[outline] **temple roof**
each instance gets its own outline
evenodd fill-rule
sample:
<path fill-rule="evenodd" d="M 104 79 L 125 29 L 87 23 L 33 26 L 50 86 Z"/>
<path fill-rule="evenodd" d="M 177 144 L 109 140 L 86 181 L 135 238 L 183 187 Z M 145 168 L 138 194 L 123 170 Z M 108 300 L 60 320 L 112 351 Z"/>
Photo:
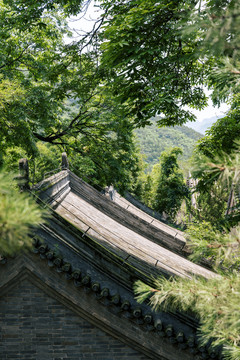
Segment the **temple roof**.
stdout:
<path fill-rule="evenodd" d="M 119 205 L 119 196 L 117 202 L 113 202 L 67 169 L 41 182 L 36 188 L 41 199 L 50 203 L 58 214 L 71 223 L 85 234 L 96 242 L 116 255 L 126 263 L 134 266 L 142 271 L 146 268 L 146 273 L 153 271 L 166 276 L 178 276 L 191 278 L 194 275 L 200 275 L 209 278 L 215 276 L 213 272 L 188 260 L 185 256 L 185 250 L 186 242 L 181 232 L 155 219 L 132 206 L 126 209 Z M 126 202 L 121 198 L 122 202 Z"/>
<path fill-rule="evenodd" d="M 139 279 L 149 284 L 153 284 L 153 278 L 157 276 L 178 276 L 190 278 L 194 276 L 213 277 L 217 275 L 205 268 L 189 261 L 186 257 L 186 240 L 181 232 L 153 218 L 131 205 L 123 198 L 118 196 L 115 202 L 111 200 L 72 173 L 69 169 L 65 169 L 39 183 L 31 190 L 41 203 L 49 207 L 50 216 L 47 222 L 41 225 L 35 232 L 33 253 L 20 256 L 7 262 L 0 272 L 0 291 L 2 295 L 9 287 L 27 277 L 31 282 L 40 287 L 47 293 L 52 294 L 78 314 L 80 314 L 103 330 L 144 354 L 151 359 L 173 360 L 211 358 L 217 358 L 216 354 L 208 352 L 207 348 L 199 346 L 197 334 L 198 320 L 191 314 L 164 312 L 155 312 L 145 303 L 139 305 L 134 298 L 133 287 L 134 282 Z"/>

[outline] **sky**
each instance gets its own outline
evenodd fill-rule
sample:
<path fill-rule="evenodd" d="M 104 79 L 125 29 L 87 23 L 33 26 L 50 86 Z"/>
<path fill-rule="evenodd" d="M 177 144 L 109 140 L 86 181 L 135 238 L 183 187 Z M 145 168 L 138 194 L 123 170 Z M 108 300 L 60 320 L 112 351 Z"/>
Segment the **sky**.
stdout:
<path fill-rule="evenodd" d="M 78 34 L 84 35 L 84 33 L 91 31 L 97 19 L 100 17 L 101 13 L 96 5 L 95 6 L 96 2 L 91 1 L 87 8 L 83 8 L 83 9 L 82 13 L 76 16 L 71 16 L 68 21 L 69 28 L 73 30 L 73 39 L 75 34 L 76 37 L 80 36 Z M 67 38 L 66 41 L 68 41 Z"/>
<path fill-rule="evenodd" d="M 210 97 L 211 92 L 209 90 L 205 89 L 204 89 L 206 94 L 209 98 L 208 99 L 208 106 L 202 110 L 201 111 L 192 109 L 188 109 L 196 116 L 196 121 L 194 122 L 187 122 L 185 125 L 203 134 L 204 134 L 206 130 L 210 128 L 212 124 L 222 117 L 224 117 L 230 108 L 229 104 L 223 103 L 219 106 L 221 107 L 216 106 L 214 107 Z"/>
<path fill-rule="evenodd" d="M 220 105 L 219 109 L 218 107 L 213 107 L 212 103 L 209 99 L 209 103 L 208 107 L 207 107 L 201 111 L 195 110 L 191 110 L 197 118 L 197 121 L 200 122 L 204 122 L 204 120 L 215 116 L 219 118 L 223 117 L 229 109 L 229 105 L 225 104 L 226 103 Z"/>
<path fill-rule="evenodd" d="M 221 104 L 221 106 L 219 107 L 214 107 L 212 103 L 211 99 L 209 99 L 209 105 L 204 109 L 200 111 L 192 109 L 189 110 L 197 117 L 195 118 L 197 118 L 195 122 L 187 122 L 185 125 L 203 134 L 204 134 L 207 129 L 215 122 L 219 119 L 225 116 L 229 109 L 229 105 L 225 103 Z"/>

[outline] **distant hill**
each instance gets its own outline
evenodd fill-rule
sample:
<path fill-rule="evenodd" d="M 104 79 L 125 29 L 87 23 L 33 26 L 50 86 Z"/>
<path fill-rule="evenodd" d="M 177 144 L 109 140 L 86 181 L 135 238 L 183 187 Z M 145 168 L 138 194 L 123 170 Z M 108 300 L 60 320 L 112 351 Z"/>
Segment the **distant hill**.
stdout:
<path fill-rule="evenodd" d="M 186 125 L 189 127 L 202 134 L 205 134 L 205 131 L 211 127 L 219 118 L 218 116 L 212 116 L 214 117 L 207 118 L 203 120 L 200 122 L 188 122 Z"/>
<path fill-rule="evenodd" d="M 158 128 L 154 120 L 151 126 L 147 126 L 144 128 L 137 129 L 135 130 L 141 151 L 141 153 L 146 156 L 145 160 L 149 166 L 148 169 L 149 171 L 153 165 L 158 163 L 161 152 L 165 150 L 170 147 L 178 146 L 183 149 L 183 155 L 179 159 L 183 160 L 187 160 L 191 155 L 194 147 L 196 143 L 203 135 L 188 127 L 184 126 L 181 126 Z"/>

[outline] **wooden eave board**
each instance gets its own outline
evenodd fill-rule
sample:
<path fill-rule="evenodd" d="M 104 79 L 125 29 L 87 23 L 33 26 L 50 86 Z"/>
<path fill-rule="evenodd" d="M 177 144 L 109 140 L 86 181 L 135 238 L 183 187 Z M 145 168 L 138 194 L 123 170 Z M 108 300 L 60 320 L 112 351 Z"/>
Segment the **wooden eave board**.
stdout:
<path fill-rule="evenodd" d="M 70 186 L 73 192 L 90 203 L 96 208 L 126 227 L 156 243 L 172 251 L 184 256 L 185 254 L 185 248 L 186 242 L 183 236 L 175 229 L 157 221 L 157 227 L 151 223 L 156 220 L 150 216 L 150 222 L 132 212 L 124 208 L 115 202 L 110 200 L 88 184 L 74 174 L 70 172 Z"/>
<path fill-rule="evenodd" d="M 113 249 L 115 248 L 128 253 L 131 256 L 145 262 L 153 267 L 157 268 L 170 275 L 174 275 L 186 277 L 190 277 L 194 274 L 197 275 L 201 275 L 207 278 L 214 276 L 214 273 L 202 267 L 197 265 L 178 255 L 145 238 L 119 223 L 102 212 L 74 193 L 70 192 L 56 209 L 59 214 L 71 222 L 91 236 L 91 231 L 96 241 L 97 240 L 102 244 Z"/>
<path fill-rule="evenodd" d="M 130 212 L 149 223 L 150 224 L 158 228 L 164 232 L 174 237 L 178 236 L 178 238 L 182 240 L 185 244 L 186 242 L 183 232 L 168 225 L 156 219 L 150 215 L 138 208 L 126 199 L 118 194 L 119 193 L 116 193 L 114 201 L 116 203 L 120 206 L 124 208 L 126 210 Z"/>

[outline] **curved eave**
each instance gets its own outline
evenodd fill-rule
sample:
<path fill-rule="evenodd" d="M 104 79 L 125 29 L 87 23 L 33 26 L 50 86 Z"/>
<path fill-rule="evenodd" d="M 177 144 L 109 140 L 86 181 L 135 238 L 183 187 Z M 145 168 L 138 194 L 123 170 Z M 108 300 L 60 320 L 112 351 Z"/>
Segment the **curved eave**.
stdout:
<path fill-rule="evenodd" d="M 152 273 L 161 273 L 165 276 L 178 276 L 191 278 L 193 276 L 202 276 L 206 278 L 210 278 L 216 276 L 216 274 L 203 267 L 193 263 L 184 257 L 159 244 L 159 241 L 153 241 L 144 235 L 149 231 L 149 226 L 145 227 L 142 235 L 131 226 L 131 222 L 137 220 L 140 227 L 144 225 L 144 220 L 136 217 L 132 218 L 124 209 L 110 201 L 104 197 L 89 185 L 85 183 L 75 175 L 66 170 L 59 173 L 46 180 L 38 187 L 39 195 L 44 201 L 48 201 L 55 209 L 57 213 L 76 227 L 83 232 L 83 236 L 87 235 L 93 241 L 117 256 L 126 264 L 133 266 L 141 271 L 144 271 L 152 269 Z M 175 241 L 173 234 L 169 232 L 167 235 L 170 243 Z M 156 231 L 156 238 L 163 236 L 160 230 Z"/>

